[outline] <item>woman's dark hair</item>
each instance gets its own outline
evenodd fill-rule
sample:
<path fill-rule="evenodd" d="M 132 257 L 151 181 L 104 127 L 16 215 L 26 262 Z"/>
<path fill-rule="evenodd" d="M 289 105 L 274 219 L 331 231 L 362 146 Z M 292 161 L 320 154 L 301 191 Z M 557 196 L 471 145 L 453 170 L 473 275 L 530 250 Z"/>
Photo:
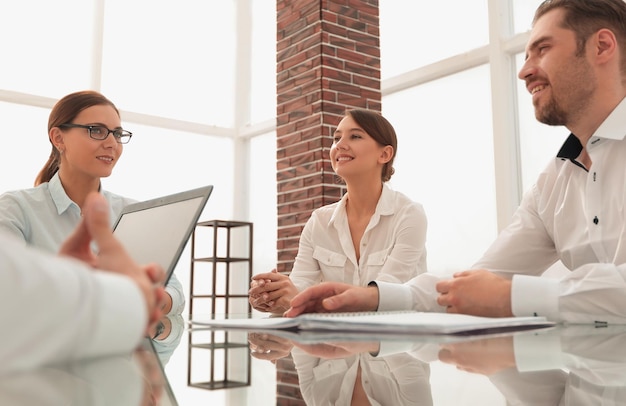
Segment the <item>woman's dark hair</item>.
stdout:
<path fill-rule="evenodd" d="M 115 105 L 108 99 L 98 92 L 89 90 L 72 93 L 59 100 L 53 107 L 49 116 L 48 125 L 48 135 L 52 128 L 57 127 L 63 124 L 71 123 L 80 112 L 90 107 L 100 105 L 108 105 L 114 108 L 119 116 L 119 111 Z M 52 144 L 52 149 L 48 160 L 35 179 L 35 186 L 49 181 L 59 169 L 60 161 L 60 153 Z"/>
<path fill-rule="evenodd" d="M 384 165 L 381 176 L 383 182 L 389 181 L 395 171 L 393 167 L 393 162 L 397 152 L 397 138 L 395 130 L 389 121 L 379 113 L 374 111 L 363 109 L 355 109 L 347 111 L 346 115 L 349 116 L 368 134 L 379 144 L 383 146 L 391 146 L 393 149 L 392 158 Z"/>

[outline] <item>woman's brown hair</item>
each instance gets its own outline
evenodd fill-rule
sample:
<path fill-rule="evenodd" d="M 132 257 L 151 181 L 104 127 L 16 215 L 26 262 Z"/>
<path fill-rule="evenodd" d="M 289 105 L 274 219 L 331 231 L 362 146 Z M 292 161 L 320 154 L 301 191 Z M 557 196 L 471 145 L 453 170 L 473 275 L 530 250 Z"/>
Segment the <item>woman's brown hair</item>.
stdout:
<path fill-rule="evenodd" d="M 383 167 L 381 177 L 383 182 L 388 181 L 394 173 L 393 162 L 397 152 L 397 138 L 395 130 L 391 123 L 379 113 L 374 111 L 363 109 L 356 109 L 347 111 L 346 115 L 350 116 L 357 124 L 379 144 L 383 146 L 390 146 L 394 149 L 391 159 Z"/>
<path fill-rule="evenodd" d="M 108 99 L 98 92 L 89 90 L 72 93 L 59 100 L 53 107 L 49 116 L 48 125 L 48 135 L 53 127 L 58 127 L 63 124 L 71 123 L 80 112 L 90 107 L 100 105 L 108 105 L 114 108 L 119 116 L 119 111 L 115 105 Z M 52 144 L 52 149 L 48 160 L 35 179 L 35 186 L 49 181 L 59 169 L 60 161 L 60 153 Z"/>

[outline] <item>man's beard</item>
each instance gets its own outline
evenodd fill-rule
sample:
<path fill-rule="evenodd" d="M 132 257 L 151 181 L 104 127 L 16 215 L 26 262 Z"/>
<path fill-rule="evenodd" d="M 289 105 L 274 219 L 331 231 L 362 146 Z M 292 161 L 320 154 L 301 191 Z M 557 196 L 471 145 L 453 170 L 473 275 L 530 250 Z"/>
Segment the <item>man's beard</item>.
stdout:
<path fill-rule="evenodd" d="M 547 104 L 543 108 L 535 110 L 536 119 L 541 123 L 553 126 L 562 126 L 566 125 L 567 121 L 567 113 L 562 109 L 554 98 L 551 98 Z"/>

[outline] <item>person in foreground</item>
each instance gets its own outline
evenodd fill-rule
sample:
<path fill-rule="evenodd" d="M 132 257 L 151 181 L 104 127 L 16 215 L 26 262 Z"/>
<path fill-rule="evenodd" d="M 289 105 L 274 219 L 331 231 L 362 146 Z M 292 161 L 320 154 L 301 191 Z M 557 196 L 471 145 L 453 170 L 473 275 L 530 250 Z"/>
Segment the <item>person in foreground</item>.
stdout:
<path fill-rule="evenodd" d="M 0 347 L 0 372 L 30 369 L 49 364 L 132 351 L 140 340 L 163 315 L 162 305 L 165 295 L 162 285 L 164 277 L 164 270 L 156 264 L 138 266 L 111 233 L 108 204 L 101 194 L 94 192 L 87 196 L 83 208 L 84 218 L 61 247 L 60 257 L 27 246 L 6 233 L 0 233 L 0 301 L 4 310 L 0 316 L 0 325 L 5 326 Z M 100 250 L 97 256 L 91 250 L 92 239 Z"/>
<path fill-rule="evenodd" d="M 36 178 L 34 188 L 6 192 L 0 195 L 0 229 L 10 233 L 30 245 L 55 254 L 63 242 L 80 221 L 82 210 L 86 196 L 93 191 L 101 192 L 109 204 L 111 222 L 115 221 L 124 207 L 136 201 L 102 189 L 101 179 L 109 177 L 123 152 L 125 146 L 131 139 L 132 133 L 122 129 L 119 110 L 110 100 L 98 92 L 89 90 L 70 93 L 59 100 L 51 110 L 48 122 L 48 139 L 51 145 L 50 157 Z M 166 288 L 165 312 L 180 313 L 184 307 L 184 296 L 181 283 L 173 275 Z"/>
<path fill-rule="evenodd" d="M 329 283 L 310 288 L 293 298 L 287 317 L 309 312 L 415 309 L 421 311 L 443 311 L 493 317 L 542 315 L 551 320 L 578 323 L 626 323 L 626 169 L 626 3 L 622 0 L 552 0 L 543 2 L 537 9 L 526 51 L 526 60 L 519 73 L 532 97 L 536 118 L 544 124 L 566 127 L 571 133 L 555 159 L 550 162 L 524 197 L 509 226 L 505 228 L 480 260 L 469 270 L 456 273 L 452 279 L 441 280 L 432 274 L 423 274 L 404 284 L 391 284 L 374 280 L 368 288 Z M 543 272 L 559 259 L 571 272 L 562 279 L 540 277 Z"/>
<path fill-rule="evenodd" d="M 397 151 L 397 137 L 394 127 L 379 113 L 371 110 L 355 109 L 347 112 L 338 125 L 333 135 L 333 142 L 329 155 L 333 170 L 346 184 L 346 193 L 339 202 L 324 206 L 314 211 L 305 225 L 300 238 L 298 252 L 292 271 L 288 277 L 275 271 L 254 275 L 249 292 L 249 302 L 256 310 L 281 314 L 289 308 L 291 299 L 300 291 L 323 281 L 337 281 L 365 287 L 372 278 L 393 283 L 403 283 L 426 270 L 426 251 L 425 247 L 427 223 L 423 207 L 401 193 L 393 190 L 387 184 L 394 172 L 393 164 Z"/>

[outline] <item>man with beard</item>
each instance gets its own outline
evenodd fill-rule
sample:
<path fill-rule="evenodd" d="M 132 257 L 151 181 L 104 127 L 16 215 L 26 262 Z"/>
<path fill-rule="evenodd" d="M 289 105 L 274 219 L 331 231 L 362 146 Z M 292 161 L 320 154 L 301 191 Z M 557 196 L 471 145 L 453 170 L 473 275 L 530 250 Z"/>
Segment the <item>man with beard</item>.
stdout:
<path fill-rule="evenodd" d="M 469 314 L 495 317 L 540 315 L 554 321 L 581 323 L 626 323 L 626 113 L 626 3 L 622 0 L 546 0 L 537 9 L 526 51 L 526 60 L 519 73 L 532 97 L 536 118 L 544 124 L 565 126 L 571 133 L 554 161 L 550 162 L 524 197 L 509 226 L 505 228 L 484 255 L 471 269 L 454 274 L 453 278 L 442 280 L 431 273 L 422 274 L 403 285 L 372 281 L 368 287 L 355 287 L 334 283 L 323 284 L 304 291 L 294 298 L 285 316 L 294 316 L 303 312 L 394 310 L 405 309 Z M 559 260 L 571 271 L 562 279 L 540 277 L 543 272 Z"/>

